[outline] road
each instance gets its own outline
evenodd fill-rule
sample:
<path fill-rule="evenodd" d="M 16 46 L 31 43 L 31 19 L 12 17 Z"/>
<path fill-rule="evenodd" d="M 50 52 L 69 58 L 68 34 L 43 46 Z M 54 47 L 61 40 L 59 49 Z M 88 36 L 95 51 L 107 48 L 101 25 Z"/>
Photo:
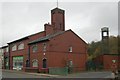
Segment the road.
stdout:
<path fill-rule="evenodd" d="M 110 78 L 111 76 L 111 72 L 107 71 L 101 72 L 83 72 L 71 74 L 66 75 L 68 76 L 53 75 L 46 74 L 36 73 L 30 73 L 17 71 L 5 70 L 3 70 L 2 73 L 2 78 Z"/>
<path fill-rule="evenodd" d="M 43 75 L 41 75 L 34 73 L 21 72 L 17 71 L 19 72 L 15 71 L 4 70 L 3 72 L 2 70 L 2 78 L 51 78 Z"/>

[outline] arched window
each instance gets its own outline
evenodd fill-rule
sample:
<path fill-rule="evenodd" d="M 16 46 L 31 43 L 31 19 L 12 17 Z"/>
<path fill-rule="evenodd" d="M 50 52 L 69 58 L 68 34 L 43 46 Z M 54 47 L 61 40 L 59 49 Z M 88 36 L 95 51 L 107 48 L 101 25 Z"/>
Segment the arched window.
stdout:
<path fill-rule="evenodd" d="M 47 59 L 45 57 L 43 60 L 43 68 L 47 68 Z"/>
<path fill-rule="evenodd" d="M 12 51 L 16 51 L 17 50 L 17 46 L 15 45 L 12 46 Z"/>
<path fill-rule="evenodd" d="M 7 46 L 6 51 L 7 53 L 9 50 Z"/>
<path fill-rule="evenodd" d="M 35 58 L 32 62 L 32 67 L 38 67 L 38 60 L 36 59 Z"/>
<path fill-rule="evenodd" d="M 37 52 L 38 48 L 37 45 L 34 45 L 32 48 L 33 53 L 34 52 Z"/>
<path fill-rule="evenodd" d="M 18 45 L 18 50 L 24 49 L 24 43 L 22 43 Z"/>

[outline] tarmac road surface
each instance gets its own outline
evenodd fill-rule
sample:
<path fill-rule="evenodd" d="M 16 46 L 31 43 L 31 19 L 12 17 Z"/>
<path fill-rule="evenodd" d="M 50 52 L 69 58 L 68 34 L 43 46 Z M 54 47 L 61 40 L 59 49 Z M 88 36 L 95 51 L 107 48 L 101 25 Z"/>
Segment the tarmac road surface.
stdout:
<path fill-rule="evenodd" d="M 52 80 L 49 78 L 67 78 L 66 79 L 67 80 L 68 77 L 69 80 L 71 79 L 69 78 L 82 78 L 84 80 L 84 79 L 87 80 L 87 79 L 90 80 L 97 80 L 95 79 L 99 80 L 103 80 L 106 79 L 104 80 L 109 80 L 111 77 L 111 72 L 109 71 L 95 72 L 82 72 L 78 73 L 68 74 L 67 76 L 53 75 L 47 74 L 35 73 L 31 73 L 18 71 L 6 70 L 2 70 L 2 78 L 48 78 L 50 79 L 48 80 Z M 101 77 L 102 79 L 100 79 Z M 56 79 L 52 79 L 54 80 Z"/>

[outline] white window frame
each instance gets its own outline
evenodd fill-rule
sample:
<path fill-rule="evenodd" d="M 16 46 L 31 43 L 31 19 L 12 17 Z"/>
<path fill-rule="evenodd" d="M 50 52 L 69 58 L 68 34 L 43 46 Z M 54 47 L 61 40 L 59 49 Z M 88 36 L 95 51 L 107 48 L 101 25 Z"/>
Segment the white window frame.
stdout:
<path fill-rule="evenodd" d="M 72 46 L 70 47 L 69 48 L 69 52 L 72 52 L 73 50 Z"/>
<path fill-rule="evenodd" d="M 38 46 L 37 45 L 33 45 L 32 48 L 32 52 L 34 53 L 38 51 Z M 37 48 L 35 51 L 34 48 Z"/>
<path fill-rule="evenodd" d="M 46 51 L 47 45 L 46 43 L 43 43 L 43 51 Z"/>
<path fill-rule="evenodd" d="M 6 51 L 7 53 L 9 50 L 7 46 Z"/>
<path fill-rule="evenodd" d="M 24 43 L 20 43 L 18 46 L 18 50 L 20 50 L 24 49 Z"/>
<path fill-rule="evenodd" d="M 0 49 L 0 54 L 2 54 L 2 49 Z"/>
<path fill-rule="evenodd" d="M 4 49 L 1 49 L 2 55 L 4 53 Z"/>
<path fill-rule="evenodd" d="M 16 51 L 17 49 L 17 45 L 13 45 L 12 47 L 12 51 Z"/>
<path fill-rule="evenodd" d="M 37 59 L 33 59 L 32 62 L 32 67 L 38 67 L 38 60 Z"/>

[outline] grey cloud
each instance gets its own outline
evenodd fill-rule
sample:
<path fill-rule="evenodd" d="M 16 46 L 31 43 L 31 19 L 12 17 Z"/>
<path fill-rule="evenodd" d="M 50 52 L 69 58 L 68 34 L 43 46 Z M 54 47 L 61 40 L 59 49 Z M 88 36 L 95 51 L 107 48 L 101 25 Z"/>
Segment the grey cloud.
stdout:
<path fill-rule="evenodd" d="M 108 26 L 110 29 L 110 33 L 113 35 L 117 35 L 118 27 L 117 18 L 118 18 L 117 14 L 117 10 L 118 8 L 117 3 L 101 2 L 91 2 L 93 3 L 85 2 L 60 2 L 59 5 L 60 8 L 65 10 L 66 29 L 71 29 L 81 37 L 87 42 L 90 42 L 94 40 L 99 40 L 101 39 L 100 34 L 100 28 L 104 26 Z M 3 37 L 3 44 L 6 44 L 7 42 L 15 40 L 28 35 L 31 34 L 44 30 L 44 24 L 48 22 L 52 22 L 50 20 L 51 15 L 50 10 L 56 7 L 56 3 L 54 2 L 30 2 L 32 3 L 26 2 L 9 2 L 4 2 L 6 3 L 2 3 L 2 28 L 3 34 L 0 33 Z"/>

